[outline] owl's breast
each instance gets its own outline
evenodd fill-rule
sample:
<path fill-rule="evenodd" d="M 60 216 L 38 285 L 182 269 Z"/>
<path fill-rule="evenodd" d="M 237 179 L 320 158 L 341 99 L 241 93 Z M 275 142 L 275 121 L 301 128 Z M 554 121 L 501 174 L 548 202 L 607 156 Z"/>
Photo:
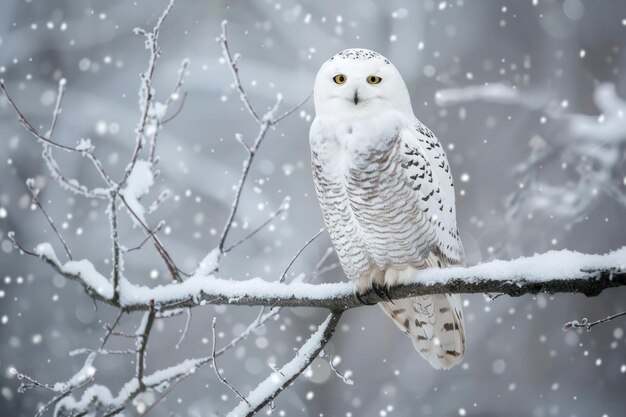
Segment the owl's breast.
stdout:
<path fill-rule="evenodd" d="M 350 199 L 346 189 L 346 176 L 347 168 L 346 153 L 338 148 L 338 144 L 335 140 L 330 146 L 329 143 L 312 150 L 312 165 L 315 187 L 322 212 L 325 225 L 329 233 L 342 267 L 349 279 L 356 280 L 367 272 L 370 266 L 370 259 L 367 254 L 366 247 L 357 221 L 354 215 L 353 203 Z"/>

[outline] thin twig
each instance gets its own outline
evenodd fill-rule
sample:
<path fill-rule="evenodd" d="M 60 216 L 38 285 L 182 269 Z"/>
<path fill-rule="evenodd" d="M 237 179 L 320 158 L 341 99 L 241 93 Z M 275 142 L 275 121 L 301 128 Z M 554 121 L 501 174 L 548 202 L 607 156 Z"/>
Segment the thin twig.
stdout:
<path fill-rule="evenodd" d="M 138 350 L 130 349 L 120 350 L 98 349 L 80 348 L 70 351 L 69 354 L 71 356 L 76 356 L 84 354 L 95 353 L 99 355 L 119 355 L 136 354 Z"/>
<path fill-rule="evenodd" d="M 625 311 L 612 315 L 602 319 L 597 320 L 593 322 L 589 322 L 587 318 L 583 318 L 580 322 L 576 320 L 568 322 L 563 326 L 563 330 L 566 330 L 570 328 L 583 328 L 588 331 L 596 325 L 610 321 L 619 317 L 626 316 L 626 311 Z"/>
<path fill-rule="evenodd" d="M 183 330 L 181 336 L 175 346 L 176 349 L 179 349 L 186 336 L 187 335 L 191 320 L 192 316 L 191 308 L 187 308 L 186 310 L 187 314 L 187 317 L 185 325 Z"/>
<path fill-rule="evenodd" d="M 257 123 L 262 123 L 262 119 L 258 115 L 256 111 L 254 110 L 244 89 L 239 76 L 239 69 L 237 64 L 238 58 L 237 56 L 233 57 L 229 48 L 227 36 L 227 20 L 223 20 L 221 24 L 222 31 L 221 35 L 217 38 L 222 47 L 222 53 L 231 71 L 236 89 L 238 90 L 240 99 L 247 110 Z"/>
<path fill-rule="evenodd" d="M 281 115 L 273 119 L 272 124 L 276 124 L 283 120 L 283 119 L 287 117 L 303 106 L 312 96 L 314 92 L 310 92 L 307 96 L 293 107 L 285 112 Z"/>
<path fill-rule="evenodd" d="M 320 230 L 305 243 L 292 258 L 280 277 L 279 282 L 282 283 L 285 281 L 287 273 L 293 264 L 307 247 L 321 235 L 325 230 L 325 228 L 321 228 Z"/>
<path fill-rule="evenodd" d="M 176 110 L 168 117 L 163 119 L 164 120 L 160 123 L 163 125 L 167 124 L 172 121 L 181 113 L 184 106 L 186 102 L 186 100 L 188 96 L 188 92 L 186 90 L 183 94 L 178 106 Z"/>
<path fill-rule="evenodd" d="M 150 161 L 154 166 L 156 159 L 156 149 L 158 133 L 165 122 L 163 120 L 164 115 L 154 112 L 154 116 L 151 116 L 155 123 L 155 127 L 153 135 L 151 139 L 149 153 L 150 157 Z M 176 83 L 170 94 L 169 94 L 164 103 L 165 108 L 167 109 L 171 103 L 178 94 L 181 87 L 182 87 L 189 62 L 189 59 L 184 59 L 179 70 L 179 75 Z M 183 108 L 187 93 L 185 93 L 178 109 L 168 120 L 173 120 Z"/>
<path fill-rule="evenodd" d="M 69 259 L 73 260 L 71 252 L 65 240 L 62 235 L 56 227 L 52 219 L 45 209 L 38 197 L 39 190 L 35 186 L 33 179 L 28 179 L 26 182 L 27 187 L 30 192 L 32 196 L 32 201 L 35 203 L 42 213 L 60 241 Z"/>
<path fill-rule="evenodd" d="M 111 178 L 104 168 L 101 161 L 95 156 L 94 149 L 92 148 L 84 151 L 83 153 L 92 163 L 101 177 L 110 189 L 114 189 L 117 185 Z"/>
<path fill-rule="evenodd" d="M 18 389 L 18 393 L 23 393 L 30 389 L 38 387 L 39 388 L 43 388 L 49 390 L 53 392 L 57 392 L 52 385 L 42 383 L 33 378 L 26 374 L 19 372 L 15 369 L 16 375 L 18 380 L 22 380 L 25 379 L 29 383 L 22 383 Z"/>
<path fill-rule="evenodd" d="M 346 384 L 348 385 L 352 385 L 355 383 L 349 377 L 344 374 L 343 374 L 337 370 L 335 364 L 333 363 L 334 361 L 332 354 L 328 354 L 328 362 L 331 369 L 336 375 L 339 378 Z"/>
<path fill-rule="evenodd" d="M 228 217 L 221 235 L 218 247 L 221 252 L 224 253 L 224 247 L 226 239 L 234 221 L 234 219 L 238 209 L 240 200 L 244 186 L 257 150 L 264 138 L 269 128 L 269 121 L 261 123 L 257 137 L 252 147 L 250 148 L 247 160 L 244 161 L 240 178 L 236 188 L 236 192 L 231 207 Z"/>
<path fill-rule="evenodd" d="M 487 293 L 485 294 L 489 299 L 489 301 L 493 301 L 500 297 L 504 295 L 503 293 Z"/>
<path fill-rule="evenodd" d="M 60 144 L 52 140 L 48 137 L 37 130 L 28 120 L 21 111 L 17 105 L 9 94 L 5 87 L 4 83 L 0 79 L 0 88 L 3 92 L 9 103 L 16 113 L 17 113 L 19 122 L 31 133 L 39 139 L 44 142 L 54 147 L 68 151 L 73 152 L 80 152 L 80 150 L 76 148 Z M 56 116 L 54 114 L 53 119 L 54 124 L 56 124 Z M 64 90 L 60 88 L 60 93 Z M 50 131 L 51 131 L 53 127 L 52 125 Z M 61 88 L 61 82 L 60 85 Z M 58 97 L 57 100 L 58 103 Z"/>
<path fill-rule="evenodd" d="M 103 338 L 101 338 L 101 344 L 99 349 L 103 349 L 108 340 L 113 333 L 114 335 L 114 330 L 119 323 L 122 317 L 125 312 L 124 309 L 120 309 L 116 318 L 111 325 L 105 325 L 107 332 Z"/>
<path fill-rule="evenodd" d="M 288 209 L 289 205 L 288 206 L 289 199 L 285 198 L 281 204 L 278 209 L 271 213 L 269 217 L 260 225 L 244 237 L 224 250 L 224 254 L 229 252 L 241 244 L 245 242 L 262 230 L 267 226 L 277 217 Z"/>
<path fill-rule="evenodd" d="M 138 159 L 140 153 L 144 145 L 144 135 L 153 101 L 152 81 L 156 68 L 157 61 L 160 55 L 160 49 L 158 45 L 158 38 L 161 26 L 166 19 L 175 1 L 171 0 L 170 1 L 156 23 L 152 31 L 148 33 L 141 29 L 136 29 L 135 33 L 145 36 L 146 46 L 150 53 L 150 56 L 147 70 L 141 75 L 142 85 L 140 89 L 140 97 L 142 101 L 142 105 L 140 119 L 136 132 L 135 146 L 131 158 L 119 183 L 116 191 L 119 191 L 124 185 L 128 179 Z"/>
<path fill-rule="evenodd" d="M 183 273 L 176 265 L 166 249 L 163 245 L 160 240 L 135 212 L 128 203 L 122 194 L 118 194 L 119 197 L 124 204 L 126 208 L 135 220 L 142 228 L 146 234 L 147 237 L 151 239 L 157 251 L 165 263 L 173 279 L 178 282 L 182 282 L 179 273 Z"/>
<path fill-rule="evenodd" d="M 55 105 L 52 116 L 51 126 L 44 136 L 43 134 L 32 125 L 8 93 L 2 81 L 0 79 L 0 88 L 4 93 L 11 106 L 17 114 L 20 124 L 28 131 L 40 141 L 43 149 L 42 156 L 53 178 L 63 187 L 77 194 L 82 195 L 88 198 L 103 198 L 106 196 L 97 190 L 91 190 L 77 181 L 67 179 L 60 170 L 57 163 L 52 156 L 51 149 L 53 147 L 72 152 L 78 152 L 84 154 L 88 154 L 91 160 L 98 169 L 102 169 L 101 163 L 98 166 L 97 160 L 93 154 L 81 148 L 76 148 L 63 145 L 51 139 L 51 136 L 56 126 L 59 115 L 61 111 L 61 104 L 65 89 L 65 81 L 64 79 L 59 82 L 59 88 Z"/>
<path fill-rule="evenodd" d="M 168 107 L 178 94 L 184 83 L 184 79 L 189 65 L 189 59 L 184 59 L 181 64 L 179 70 L 179 75 L 175 85 L 171 92 L 166 99 L 164 104 Z"/>
<path fill-rule="evenodd" d="M 214 317 L 212 321 L 212 326 L 211 324 L 212 332 L 212 340 L 213 344 L 212 351 L 212 365 L 216 375 L 220 381 L 235 393 L 238 397 L 244 401 L 249 404 L 247 399 L 233 386 L 221 375 L 217 366 L 216 359 L 216 329 L 215 331 L 216 323 L 216 318 Z"/>
<path fill-rule="evenodd" d="M 147 213 L 150 214 L 156 211 L 163 202 L 169 197 L 170 193 L 170 191 L 166 189 L 166 190 L 162 191 L 159 195 L 150 205 L 147 210 Z"/>
<path fill-rule="evenodd" d="M 250 114 L 260 127 L 254 143 L 250 146 L 245 143 L 242 138 L 237 138 L 238 142 L 244 146 L 248 153 L 248 158 L 243 164 L 241 176 L 236 188 L 235 196 L 232 203 L 230 212 L 222 232 L 218 246 L 221 253 L 225 253 L 224 250 L 225 241 L 233 223 L 239 205 L 240 197 L 257 150 L 263 141 L 270 127 L 274 126 L 280 121 L 291 114 L 308 100 L 309 96 L 296 106 L 277 118 L 274 117 L 276 111 L 281 102 L 282 98 L 279 96 L 273 108 L 263 117 L 259 117 L 258 113 L 253 108 L 246 92 L 242 85 L 237 64 L 237 57 L 232 55 L 229 46 L 227 36 L 227 22 L 225 19 L 222 23 L 222 32 L 217 40 L 222 46 L 223 55 L 232 73 L 234 84 L 240 95 L 240 99 Z"/>
<path fill-rule="evenodd" d="M 191 371 L 178 378 L 172 383 L 169 386 L 153 403 L 149 405 L 143 413 L 139 414 L 139 417 L 144 417 L 162 401 L 178 384 L 188 377 L 194 374 L 196 371 Z"/>
<path fill-rule="evenodd" d="M 124 252 L 128 253 L 134 251 L 139 250 L 144 246 L 146 242 L 152 239 L 152 235 L 153 235 L 159 232 L 164 227 L 165 223 L 166 222 L 160 222 L 155 229 L 151 230 L 148 234 L 138 245 L 128 249 L 124 249 Z"/>
<path fill-rule="evenodd" d="M 75 386 L 70 387 L 53 398 L 41 407 L 35 415 L 35 417 L 42 417 L 46 410 L 64 398 L 71 394 L 74 390 L 79 389 L 91 383 L 94 379 L 94 375 L 91 376 Z"/>
<path fill-rule="evenodd" d="M 53 111 L 51 124 L 49 129 L 46 133 L 44 137 L 51 138 L 54 132 L 57 123 L 58 117 L 61 111 L 61 105 L 64 95 L 66 82 L 64 78 L 59 81 L 57 96 L 55 104 Z"/>
<path fill-rule="evenodd" d="M 247 154 L 251 153 L 250 152 L 250 148 L 249 146 L 243 137 L 244 136 L 239 133 L 235 133 L 235 135 L 234 136 L 236 141 L 243 147 Z"/>

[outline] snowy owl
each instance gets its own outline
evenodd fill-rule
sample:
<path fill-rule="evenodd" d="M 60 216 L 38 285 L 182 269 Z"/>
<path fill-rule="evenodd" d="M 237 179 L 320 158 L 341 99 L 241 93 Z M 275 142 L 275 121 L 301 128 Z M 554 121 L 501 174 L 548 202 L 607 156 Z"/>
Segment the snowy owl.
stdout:
<path fill-rule="evenodd" d="M 446 155 L 438 139 L 414 116 L 407 87 L 396 67 L 380 54 L 366 49 L 350 49 L 340 52 L 322 65 L 315 79 L 314 98 L 316 116 L 310 130 L 313 176 L 325 223 L 345 274 L 355 283 L 357 297 L 372 288 L 380 295 L 386 294 L 386 288 L 412 278 L 419 269 L 464 264 L 464 254 L 456 223 L 454 185 Z M 441 294 L 379 303 L 385 312 L 411 340 L 416 350 L 435 368 L 450 368 L 462 360 L 465 348 L 464 323 L 459 295 Z"/>

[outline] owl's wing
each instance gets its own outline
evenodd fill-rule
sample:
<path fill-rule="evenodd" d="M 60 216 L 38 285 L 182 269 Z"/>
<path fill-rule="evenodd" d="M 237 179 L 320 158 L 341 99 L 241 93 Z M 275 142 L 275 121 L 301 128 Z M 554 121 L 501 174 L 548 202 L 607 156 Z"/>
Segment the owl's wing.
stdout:
<path fill-rule="evenodd" d="M 414 124 L 403 129 L 400 133 L 401 144 L 400 149 L 404 179 L 409 183 L 414 194 L 412 200 L 418 204 L 428 223 L 428 229 L 435 233 L 424 233 L 423 237 L 433 240 L 426 243 L 443 257 L 443 264 L 450 265 L 461 264 L 465 262 L 463 249 L 456 223 L 455 198 L 453 179 L 445 152 L 435 135 L 415 118 Z"/>
<path fill-rule="evenodd" d="M 433 268 L 464 264 L 464 254 L 456 223 L 454 184 L 446 155 L 440 143 L 428 128 L 415 119 L 414 124 L 400 131 L 400 157 L 403 179 L 411 188 L 410 203 L 418 205 L 420 216 L 414 222 L 419 223 L 421 232 L 417 237 L 420 246 L 427 245 L 430 249 L 425 259 L 425 265 L 418 266 Z M 448 369 L 461 361 L 465 351 L 465 335 L 461 296 L 454 294 L 437 294 L 379 303 L 381 307 L 403 332 L 410 337 L 416 350 L 436 369 Z"/>
<path fill-rule="evenodd" d="M 434 294 L 407 298 L 390 302 L 380 302 L 379 306 L 411 340 L 415 349 L 436 369 L 448 369 L 461 362 L 464 356 L 466 341 L 461 297 L 457 294 Z M 431 253 L 426 260 L 426 267 L 435 268 L 441 265 L 441 259 L 435 254 Z"/>

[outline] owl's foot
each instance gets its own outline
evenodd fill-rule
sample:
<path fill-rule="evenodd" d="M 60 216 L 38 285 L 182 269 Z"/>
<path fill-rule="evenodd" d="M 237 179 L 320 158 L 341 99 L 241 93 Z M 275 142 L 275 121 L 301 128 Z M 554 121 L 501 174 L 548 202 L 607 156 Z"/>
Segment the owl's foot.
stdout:
<path fill-rule="evenodd" d="M 376 302 L 371 303 L 363 301 L 362 294 L 357 291 L 355 293 L 356 297 L 359 301 L 360 302 L 364 305 L 369 306 L 377 304 Z"/>
<path fill-rule="evenodd" d="M 393 304 L 395 304 L 389 293 L 389 288 L 387 285 L 374 283 L 372 287 L 373 291 L 382 299 L 387 299 Z"/>

